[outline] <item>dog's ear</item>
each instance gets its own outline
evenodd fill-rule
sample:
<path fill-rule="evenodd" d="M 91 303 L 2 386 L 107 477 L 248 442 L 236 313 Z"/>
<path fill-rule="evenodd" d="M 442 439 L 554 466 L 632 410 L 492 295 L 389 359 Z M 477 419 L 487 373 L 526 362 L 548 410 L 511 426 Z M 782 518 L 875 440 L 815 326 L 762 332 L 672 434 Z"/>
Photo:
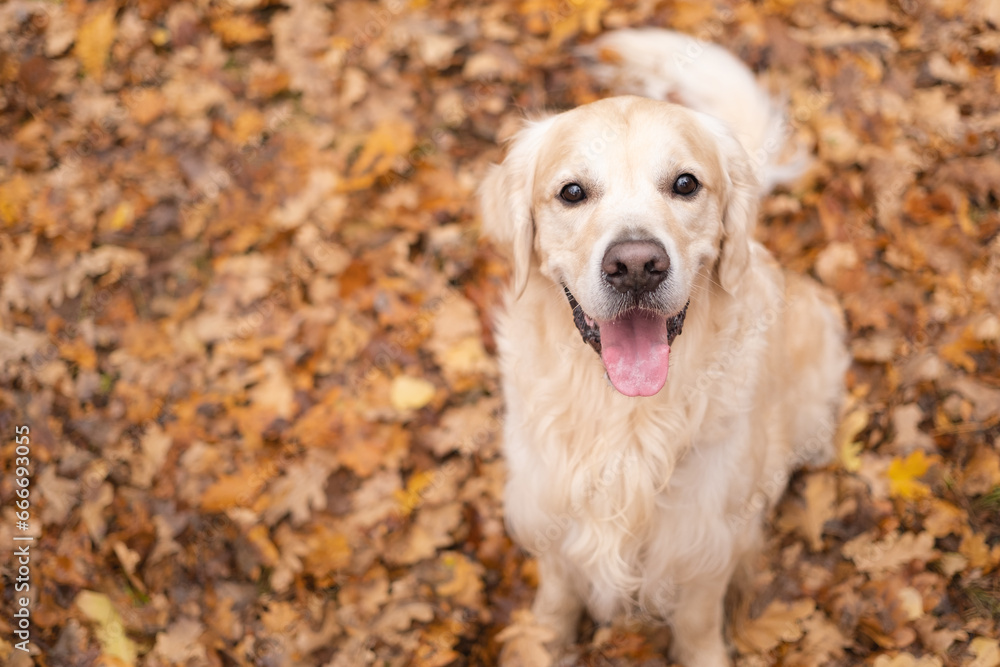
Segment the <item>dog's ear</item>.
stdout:
<path fill-rule="evenodd" d="M 727 190 L 723 206 L 723 230 L 718 268 L 719 283 L 730 295 L 736 292 L 750 264 L 752 249 L 751 244 L 762 193 L 759 176 L 743 146 L 726 125 L 712 117 L 707 125 L 716 139 L 719 150 L 719 161 L 728 182 Z"/>
<path fill-rule="evenodd" d="M 516 299 L 526 288 L 534 243 L 534 224 L 531 200 L 537 161 L 543 138 L 553 118 L 549 118 L 529 122 L 511 139 L 509 152 L 501 165 L 492 165 L 479 190 L 481 204 L 483 233 L 511 254 L 514 272 L 512 288 Z"/>

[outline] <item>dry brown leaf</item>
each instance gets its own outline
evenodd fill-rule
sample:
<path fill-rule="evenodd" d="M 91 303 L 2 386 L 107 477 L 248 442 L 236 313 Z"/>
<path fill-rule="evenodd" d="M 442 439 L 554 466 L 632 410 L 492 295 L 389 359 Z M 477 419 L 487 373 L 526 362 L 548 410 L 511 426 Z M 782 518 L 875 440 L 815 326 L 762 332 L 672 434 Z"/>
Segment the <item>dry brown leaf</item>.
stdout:
<path fill-rule="evenodd" d="M 787 656 L 785 662 L 790 667 L 807 667 L 843 657 L 845 648 L 851 645 L 851 640 L 844 635 L 837 626 L 824 616 L 821 612 L 817 611 L 801 622 L 803 633 L 802 639 Z"/>
<path fill-rule="evenodd" d="M 323 450 L 311 449 L 306 452 L 305 460 L 288 465 L 283 475 L 271 484 L 265 495 L 258 499 L 257 504 L 262 506 L 262 517 L 267 523 L 272 525 L 286 515 L 290 515 L 291 522 L 296 525 L 302 524 L 310 518 L 314 510 L 323 510 L 327 504 L 326 483 L 335 465 L 332 454 Z"/>
<path fill-rule="evenodd" d="M 207 488 L 201 498 L 200 503 L 203 510 L 207 512 L 218 512 L 237 507 L 246 507 L 252 505 L 273 472 L 273 467 L 264 465 L 251 469 L 245 469 L 232 474 L 220 476 L 217 481 Z"/>
<path fill-rule="evenodd" d="M 903 652 L 891 657 L 887 655 L 881 655 L 876 658 L 872 667 L 943 667 L 943 662 L 938 657 L 928 656 L 916 657 L 909 653 Z"/>
<path fill-rule="evenodd" d="M 44 524 L 61 524 L 76 505 L 80 492 L 80 482 L 58 476 L 54 467 L 50 465 L 43 468 L 34 481 L 42 506 L 40 517 Z"/>
<path fill-rule="evenodd" d="M 985 494 L 1000 486 L 1000 453 L 995 448 L 980 444 L 972 457 L 965 465 L 961 481 L 962 492 L 970 496 L 976 496 Z"/>
<path fill-rule="evenodd" d="M 914 403 L 895 407 L 892 414 L 893 426 L 895 434 L 893 442 L 894 451 L 904 455 L 910 454 L 917 449 L 928 451 L 933 451 L 935 447 L 933 438 L 923 431 L 919 429 L 918 424 L 924 420 L 924 414 L 920 407 Z"/>
<path fill-rule="evenodd" d="M 546 648 L 546 644 L 555 638 L 555 631 L 536 622 L 529 610 L 517 610 L 512 613 L 512 623 L 502 630 L 495 639 L 503 644 L 499 664 L 503 667 L 552 667 L 553 657 Z"/>
<path fill-rule="evenodd" d="M 304 555 L 303 562 L 305 572 L 315 577 L 317 581 L 325 582 L 321 585 L 328 585 L 334 581 L 334 574 L 348 566 L 352 553 L 347 537 L 338 531 L 324 525 L 312 526 L 311 531 L 306 534 L 305 539 L 308 550 Z"/>
<path fill-rule="evenodd" d="M 460 606 L 477 609 L 482 606 L 483 583 L 482 578 L 484 571 L 482 565 L 471 561 L 460 552 L 445 552 L 441 557 L 439 561 L 441 565 L 450 575 L 449 579 L 436 585 L 435 590 L 437 594 L 452 599 Z"/>
<path fill-rule="evenodd" d="M 979 569 L 986 573 L 992 571 L 1000 562 L 1000 544 L 991 548 L 987 543 L 985 534 L 973 531 L 970 527 L 964 526 L 963 537 L 958 549 L 959 553 L 967 559 L 967 566 Z"/>
<path fill-rule="evenodd" d="M 205 661 L 207 657 L 205 646 L 198 641 L 206 629 L 198 620 L 189 618 L 181 618 L 171 623 L 167 630 L 157 634 L 152 654 L 172 664 L 186 664 L 189 660 L 196 661 Z"/>
<path fill-rule="evenodd" d="M 892 533 L 881 540 L 873 540 L 871 535 L 863 534 L 844 544 L 842 552 L 845 557 L 851 559 L 860 571 L 875 574 L 892 572 L 913 561 L 929 562 L 937 558 L 939 554 L 934 548 L 934 537 L 927 531 L 920 533 Z"/>
<path fill-rule="evenodd" d="M 111 46 L 115 39 L 116 33 L 115 14 L 117 9 L 111 4 L 105 4 L 94 9 L 86 19 L 81 24 L 76 36 L 75 54 L 86 74 L 98 80 L 102 79 Z"/>
<path fill-rule="evenodd" d="M 930 509 L 924 522 L 924 528 L 936 538 L 944 537 L 949 534 L 961 534 L 963 527 L 968 520 L 967 514 L 964 510 L 938 498 L 930 498 Z"/>
<path fill-rule="evenodd" d="M 796 531 L 807 540 L 810 550 L 814 552 L 819 551 L 823 548 L 822 532 L 825 522 L 834 518 L 837 498 L 837 486 L 835 477 L 828 473 L 813 473 L 807 477 L 802 494 L 802 502 L 791 503 L 779 517 L 779 525 L 783 530 Z"/>
<path fill-rule="evenodd" d="M 349 169 L 346 180 L 337 185 L 340 191 L 353 191 L 371 187 L 379 176 L 385 175 L 396 166 L 398 160 L 412 150 L 416 141 L 412 125 L 408 122 L 396 119 L 382 122 L 368 135 L 358 156 Z"/>
<path fill-rule="evenodd" d="M 267 609 L 261 615 L 260 619 L 263 626 L 269 633 L 276 634 L 285 634 L 291 631 L 297 627 L 301 619 L 301 617 L 295 605 L 288 602 L 278 601 L 272 601 L 267 605 Z"/>
<path fill-rule="evenodd" d="M 415 622 L 428 623 L 434 619 L 434 608 L 426 602 L 414 601 L 409 601 L 398 603 L 390 603 L 374 625 L 375 632 L 383 636 L 388 632 L 395 634 L 402 633 L 410 629 Z"/>
<path fill-rule="evenodd" d="M 451 532 L 460 524 L 462 517 L 462 507 L 457 502 L 439 507 L 422 507 L 417 514 L 417 519 L 405 533 L 393 537 L 388 544 L 385 555 L 386 561 L 398 565 L 411 565 L 417 562 L 434 556 L 439 548 L 449 545 L 454 541 Z"/>
<path fill-rule="evenodd" d="M 894 16 L 887 0 L 834 0 L 831 5 L 831 9 L 856 23 L 877 25 L 890 22 Z"/>
<path fill-rule="evenodd" d="M 229 45 L 240 45 L 268 39 L 271 35 L 266 27 L 256 23 L 251 17 L 245 14 L 234 14 L 227 16 L 221 17 L 213 21 L 211 25 L 214 32 L 222 38 L 223 42 Z"/>
<path fill-rule="evenodd" d="M 963 630 L 936 629 L 938 619 L 933 616 L 925 616 L 914 621 L 913 626 L 917 630 L 922 645 L 937 655 L 945 655 L 956 641 L 965 641 L 969 635 Z"/>
<path fill-rule="evenodd" d="M 741 652 L 748 653 L 770 651 L 783 642 L 789 643 L 798 641 L 803 635 L 803 621 L 814 613 L 816 606 L 814 600 L 805 599 L 792 602 L 772 601 L 758 617 L 748 621 L 734 639 Z"/>

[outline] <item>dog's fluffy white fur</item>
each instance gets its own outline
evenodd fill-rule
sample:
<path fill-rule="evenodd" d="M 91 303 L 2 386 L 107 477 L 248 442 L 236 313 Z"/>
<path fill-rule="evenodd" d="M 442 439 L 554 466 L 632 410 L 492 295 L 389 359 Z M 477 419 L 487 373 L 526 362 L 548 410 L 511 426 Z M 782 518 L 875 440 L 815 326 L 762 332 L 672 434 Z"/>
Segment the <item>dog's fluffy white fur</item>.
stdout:
<path fill-rule="evenodd" d="M 776 104 L 758 88 L 747 68 L 719 48 L 701 43 L 703 59 L 689 57 L 690 38 L 659 30 L 614 33 L 594 48 L 611 47 L 622 56 L 614 67 L 646 86 L 641 90 L 689 102 L 690 107 L 634 96 L 614 97 L 528 123 L 513 141 L 505 160 L 487 175 L 481 189 L 484 232 L 511 253 L 515 277 L 498 322 L 498 345 L 507 413 L 504 448 L 509 467 L 504 509 L 512 536 L 538 559 L 540 586 L 532 609 L 538 622 L 554 628 L 559 642 L 571 643 L 583 608 L 601 623 L 633 613 L 673 625 L 673 655 L 688 667 L 730 665 L 723 633 L 723 599 L 735 569 L 759 544 L 765 514 L 780 496 L 795 465 L 829 458 L 847 363 L 840 312 L 830 296 L 810 279 L 785 274 L 752 236 L 762 182 L 782 180 L 772 159 L 757 163 L 748 156 L 764 146 L 782 120 Z M 682 333 L 672 342 L 666 386 L 653 396 L 629 399 L 610 385 L 600 356 L 582 341 L 562 288 L 569 288 L 588 317 L 600 322 L 619 316 L 621 306 L 608 284 L 600 261 L 610 244 L 622 239 L 652 239 L 668 252 L 671 270 L 656 294 L 663 319 L 690 303 Z M 702 185 L 694 197 L 677 196 L 668 186 L 679 173 L 692 173 Z M 582 183 L 587 200 L 571 206 L 558 195 L 568 182 Z"/>

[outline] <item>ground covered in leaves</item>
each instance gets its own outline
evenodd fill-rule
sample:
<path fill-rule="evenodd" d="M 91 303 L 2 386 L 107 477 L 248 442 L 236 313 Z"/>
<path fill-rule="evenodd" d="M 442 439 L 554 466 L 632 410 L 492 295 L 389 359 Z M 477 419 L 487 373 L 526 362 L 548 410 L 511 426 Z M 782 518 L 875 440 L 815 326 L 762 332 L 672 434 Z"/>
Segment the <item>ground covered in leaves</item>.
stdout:
<path fill-rule="evenodd" d="M 831 285 L 846 308 L 854 361 L 837 465 L 796 476 L 774 522 L 750 613 L 738 643 L 738 665 L 997 666 L 1000 662 L 1000 422 L 1000 163 L 1000 5 L 994 0 L 864 0 L 727 2 L 520 0 L 479 4 L 432 0 L 322 3 L 256 1 L 8 2 L 0 6 L 0 571 L 0 662 L 9 665 L 390 665 L 422 667 L 494 664 L 503 638 L 546 662 L 525 616 L 535 581 L 534 565 L 505 537 L 501 510 L 500 406 L 490 327 L 506 265 L 477 235 L 476 184 L 525 110 L 566 108 L 601 97 L 569 48 L 609 27 L 668 25 L 731 48 L 789 98 L 792 131 L 813 148 L 818 161 L 802 183 L 765 200 L 760 236 L 783 263 Z M 663 634 L 586 627 L 581 665 L 662 665 Z M 30 569 L 31 657 L 14 648 L 14 535 L 35 535 Z M 15 426 L 30 426 L 31 528 L 19 532 L 15 517 Z"/>

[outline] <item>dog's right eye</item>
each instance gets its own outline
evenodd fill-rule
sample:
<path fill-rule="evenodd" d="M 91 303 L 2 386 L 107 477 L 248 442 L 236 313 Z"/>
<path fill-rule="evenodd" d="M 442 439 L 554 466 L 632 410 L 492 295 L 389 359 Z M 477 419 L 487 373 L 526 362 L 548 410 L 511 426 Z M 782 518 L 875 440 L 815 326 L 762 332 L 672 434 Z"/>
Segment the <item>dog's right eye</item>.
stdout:
<path fill-rule="evenodd" d="M 562 200 L 569 203 L 578 203 L 586 198 L 586 193 L 580 185 L 576 183 L 570 183 L 561 189 L 559 196 Z"/>
<path fill-rule="evenodd" d="M 699 184 L 697 180 L 693 175 L 685 173 L 679 176 L 675 181 L 672 189 L 674 193 L 684 196 L 689 196 L 693 194 L 697 191 Z"/>

